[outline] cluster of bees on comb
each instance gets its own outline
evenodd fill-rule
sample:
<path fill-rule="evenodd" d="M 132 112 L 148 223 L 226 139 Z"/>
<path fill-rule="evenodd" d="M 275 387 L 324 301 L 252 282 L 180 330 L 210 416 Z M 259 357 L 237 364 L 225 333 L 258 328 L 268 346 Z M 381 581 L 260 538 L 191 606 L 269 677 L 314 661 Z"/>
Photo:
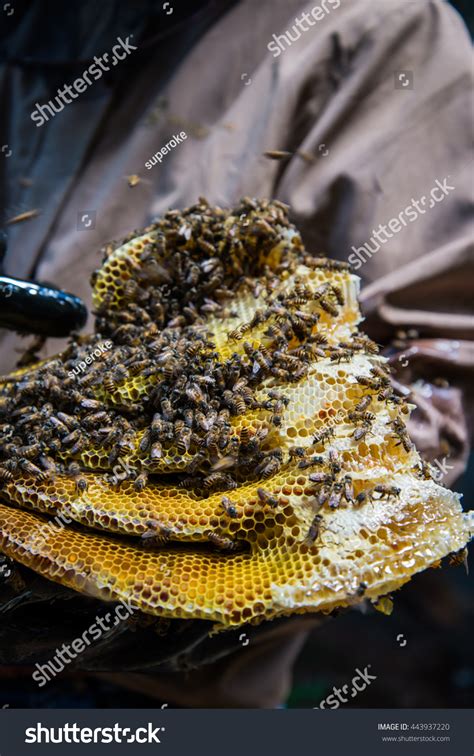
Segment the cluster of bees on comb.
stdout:
<path fill-rule="evenodd" d="M 235 209 L 212 208 L 204 199 L 182 211 L 172 210 L 147 228 L 103 249 L 103 263 L 91 278 L 96 322 L 94 335 L 73 334 L 65 351 L 53 358 L 18 370 L 0 381 L 0 548 L 3 553 L 57 582 L 106 599 L 131 601 L 142 613 L 168 617 L 212 619 L 222 628 L 301 611 L 331 610 L 367 596 L 373 600 L 403 584 L 415 572 L 464 547 L 471 529 L 455 495 L 437 485 L 416 452 L 405 428 L 410 406 L 393 390 L 387 366 L 376 345 L 358 329 L 357 281 L 344 262 L 308 255 L 283 203 L 244 198 Z M 47 517 L 64 513 L 74 522 L 53 537 L 35 539 L 35 531 Z M 416 542 L 424 544 L 408 564 L 406 550 Z M 89 359 L 104 339 L 110 348 Z M 87 370 L 75 370 L 87 360 Z"/>

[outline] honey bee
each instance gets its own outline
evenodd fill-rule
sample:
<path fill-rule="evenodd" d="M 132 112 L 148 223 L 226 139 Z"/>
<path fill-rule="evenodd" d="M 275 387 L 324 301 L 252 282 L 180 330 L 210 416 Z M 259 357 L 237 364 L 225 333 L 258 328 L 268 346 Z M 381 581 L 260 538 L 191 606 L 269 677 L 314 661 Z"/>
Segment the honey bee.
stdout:
<path fill-rule="evenodd" d="M 172 534 L 171 529 L 160 524 L 157 529 L 154 523 L 154 528 L 144 532 L 141 537 L 142 546 L 147 549 L 151 549 L 164 546 L 170 541 Z"/>
<path fill-rule="evenodd" d="M 373 379 L 375 378 L 360 375 L 356 375 L 356 380 L 359 384 L 365 386 L 374 390 L 379 390 L 381 386 L 380 385 L 380 381 Z"/>
<path fill-rule="evenodd" d="M 80 430 L 77 429 L 63 437 L 61 442 L 63 446 L 69 446 L 80 440 L 82 435 Z"/>
<path fill-rule="evenodd" d="M 204 239 L 202 237 L 198 237 L 197 241 L 202 250 L 212 257 L 213 258 L 216 252 L 216 251 L 215 247 Z"/>
<path fill-rule="evenodd" d="M 355 406 L 355 412 L 359 413 L 365 411 L 368 407 L 370 404 L 372 400 L 372 395 L 365 395 Z"/>
<path fill-rule="evenodd" d="M 281 457 L 274 453 L 272 455 L 266 458 L 260 463 L 256 466 L 255 471 L 256 475 L 261 476 L 264 480 L 268 479 L 274 475 L 280 470 L 281 464 Z"/>
<path fill-rule="evenodd" d="M 378 484 L 374 487 L 373 491 L 380 494 L 380 498 L 387 497 L 398 497 L 401 491 L 399 487 L 388 485 Z"/>
<path fill-rule="evenodd" d="M 227 497 L 223 496 L 221 500 L 221 504 L 224 510 L 229 517 L 234 518 L 238 518 L 238 513 L 236 508 L 233 502 Z"/>
<path fill-rule="evenodd" d="M 332 270 L 350 270 L 350 265 L 342 261 L 321 257 L 317 258 L 309 257 L 305 259 L 305 264 L 309 267 L 317 267 L 324 268 Z"/>
<path fill-rule="evenodd" d="M 203 485 L 205 489 L 215 488 L 219 488 L 225 490 L 229 490 L 237 488 L 237 484 L 233 478 L 228 474 L 221 472 L 214 472 L 204 478 Z"/>
<path fill-rule="evenodd" d="M 343 484 L 343 495 L 348 503 L 354 503 L 354 490 L 351 475 L 345 475 L 342 482 Z"/>
<path fill-rule="evenodd" d="M 313 437 L 313 445 L 318 445 L 324 443 L 328 440 L 334 437 L 335 431 L 333 427 L 324 428 L 317 432 Z"/>
<path fill-rule="evenodd" d="M 23 458 L 18 460 L 18 466 L 22 471 L 28 475 L 31 475 L 35 477 L 40 481 L 44 481 L 46 478 L 45 472 L 38 467 L 28 459 Z"/>
<path fill-rule="evenodd" d="M 390 373 L 386 367 L 378 364 L 374 364 L 371 369 L 371 373 L 375 376 L 384 384 L 388 384 L 390 380 Z"/>
<path fill-rule="evenodd" d="M 402 445 L 405 451 L 405 452 L 409 453 L 413 448 L 413 444 L 408 435 L 406 427 L 402 420 L 399 418 L 397 418 L 389 423 L 393 428 L 395 437 L 399 438 L 397 445 Z"/>
<path fill-rule="evenodd" d="M 358 505 L 365 504 L 369 499 L 370 501 L 370 495 L 368 491 L 362 491 L 356 496 L 355 501 Z"/>
<path fill-rule="evenodd" d="M 324 461 L 323 457 L 316 455 L 317 456 L 308 457 L 301 460 L 298 464 L 298 469 L 306 469 L 312 466 L 323 465 Z"/>
<path fill-rule="evenodd" d="M 294 446 L 289 448 L 289 458 L 292 459 L 296 458 L 301 459 L 305 458 L 306 456 L 306 449 L 303 447 Z"/>
<path fill-rule="evenodd" d="M 331 285 L 331 291 L 333 294 L 337 302 L 342 307 L 345 303 L 343 292 L 340 286 L 335 285 Z"/>
<path fill-rule="evenodd" d="M 2 466 L 0 466 L 0 483 L 5 484 L 3 483 L 8 483 L 12 481 L 14 476 L 13 475 L 11 471 Z"/>
<path fill-rule="evenodd" d="M 328 454 L 329 460 L 329 464 L 332 475 L 336 475 L 341 472 L 341 466 L 339 456 L 336 450 L 330 449 Z"/>
<path fill-rule="evenodd" d="M 231 539 L 214 532 L 215 531 L 208 530 L 204 532 L 204 534 L 214 547 L 222 551 L 234 551 L 239 548 L 239 544 Z"/>
<path fill-rule="evenodd" d="M 163 455 L 163 449 L 162 444 L 158 441 L 154 441 L 152 444 L 150 452 L 150 458 L 153 460 L 161 459 Z"/>
<path fill-rule="evenodd" d="M 344 490 L 342 483 L 334 483 L 331 490 L 329 497 L 329 507 L 334 509 L 339 507 Z"/>
<path fill-rule="evenodd" d="M 268 505 L 274 508 L 279 505 L 279 499 L 271 494 L 259 486 L 257 489 L 257 494 L 259 499 L 263 504 Z"/>
<path fill-rule="evenodd" d="M 79 464 L 75 462 L 71 462 L 68 468 L 68 474 L 74 478 L 76 491 L 81 493 L 87 490 L 88 486 L 87 479 L 81 475 L 81 468 Z"/>
<path fill-rule="evenodd" d="M 188 427 L 183 427 L 175 437 L 177 451 L 182 457 L 188 452 L 191 444 L 192 432 Z"/>
<path fill-rule="evenodd" d="M 292 157 L 293 153 L 288 151 L 282 150 L 268 150 L 263 153 L 264 157 L 274 160 L 287 160 Z"/>
<path fill-rule="evenodd" d="M 457 567 L 462 565 L 466 568 L 466 573 L 469 574 L 468 563 L 468 549 L 463 547 L 460 551 L 451 553 L 449 556 L 449 565 Z"/>
<path fill-rule="evenodd" d="M 304 543 L 309 546 L 313 546 L 317 539 L 319 535 L 321 526 L 323 519 L 322 515 L 316 514 L 313 519 L 307 534 L 304 540 Z"/>
<path fill-rule="evenodd" d="M 369 419 L 363 419 L 362 424 L 356 428 L 353 433 L 353 436 L 356 442 L 364 439 L 366 435 L 371 432 L 372 422 L 374 422 Z"/>
<path fill-rule="evenodd" d="M 308 477 L 310 481 L 319 484 L 323 483 L 326 484 L 333 482 L 333 477 L 331 474 L 320 472 L 316 473 L 310 473 Z"/>
<path fill-rule="evenodd" d="M 147 484 L 148 479 L 148 475 L 146 471 L 141 471 L 136 477 L 133 482 L 133 486 L 136 492 L 140 492 L 144 490 Z"/>

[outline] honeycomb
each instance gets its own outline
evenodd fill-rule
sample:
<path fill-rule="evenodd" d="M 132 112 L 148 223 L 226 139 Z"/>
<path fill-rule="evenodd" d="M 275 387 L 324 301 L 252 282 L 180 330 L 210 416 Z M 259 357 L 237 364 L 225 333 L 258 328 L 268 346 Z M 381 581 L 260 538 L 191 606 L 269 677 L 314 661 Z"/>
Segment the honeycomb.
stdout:
<path fill-rule="evenodd" d="M 97 322 L 94 335 L 73 338 L 66 352 L 6 377 L 0 385 L 0 417 L 4 437 L 0 444 L 0 551 L 49 579 L 104 601 L 125 601 L 146 614 L 166 617 L 213 620 L 218 630 L 290 614 L 331 610 L 386 595 L 448 554 L 464 549 L 474 529 L 472 516 L 462 512 L 459 496 L 436 483 L 407 435 L 405 424 L 412 408 L 391 387 L 386 362 L 372 342 L 359 332 L 358 280 L 343 264 L 307 255 L 283 205 L 246 199 L 234 210 L 211 209 L 204 200 L 183 212 L 171 211 L 159 222 L 104 250 L 104 262 L 92 279 Z M 73 368 L 105 338 L 113 344 L 78 374 Z"/>

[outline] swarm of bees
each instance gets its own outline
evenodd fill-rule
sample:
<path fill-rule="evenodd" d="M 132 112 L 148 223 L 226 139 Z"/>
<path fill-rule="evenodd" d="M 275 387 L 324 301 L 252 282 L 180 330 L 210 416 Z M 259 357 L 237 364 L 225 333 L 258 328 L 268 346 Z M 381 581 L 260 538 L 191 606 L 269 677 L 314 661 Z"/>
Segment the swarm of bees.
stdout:
<path fill-rule="evenodd" d="M 39 345 L 33 344 L 17 372 L 0 381 L 0 495 L 17 503 L 27 494 L 29 507 L 42 509 L 34 494 L 67 482 L 76 505 L 70 516 L 80 524 L 138 537 L 126 563 L 141 562 L 145 551 L 153 583 L 160 568 L 157 552 L 174 559 L 176 542 L 188 539 L 205 543 L 193 556 L 197 565 L 212 571 L 228 560 L 255 562 L 259 581 L 267 563 L 271 584 L 279 570 L 287 590 L 295 590 L 292 559 L 312 559 L 329 547 L 332 521 L 364 518 L 365 511 L 403 508 L 404 484 L 383 468 L 385 454 L 420 487 L 433 485 L 430 468 L 419 460 L 402 417 L 409 411 L 390 381 L 389 372 L 376 344 L 357 330 L 359 318 L 353 283 L 346 262 L 308 255 L 283 203 L 245 198 L 232 210 L 212 207 L 203 199 L 182 211 L 172 210 L 147 228 L 103 249 L 103 264 L 92 276 L 96 322 L 93 336 L 72 335 L 65 351 L 53 358 L 30 366 Z M 229 626 L 254 615 L 275 616 L 290 604 L 238 597 L 242 585 L 234 583 L 235 605 L 225 610 L 216 598 L 208 612 L 196 606 L 191 616 L 217 619 Z M 143 611 L 175 616 L 160 593 L 160 604 L 152 607 L 142 595 Z M 380 583 L 364 574 L 362 595 L 380 595 Z M 330 590 L 326 598 L 295 599 L 294 606 L 314 606 L 335 600 Z M 347 575 L 347 594 L 353 602 L 353 579 Z M 143 508 L 149 508 L 140 530 L 136 524 Z M 103 482 L 104 500 L 98 501 L 97 480 Z M 94 521 L 88 517 L 96 508 L 105 516 Z M 279 552 L 289 555 L 289 576 Z M 45 563 L 32 560 L 32 569 L 45 570 Z M 333 394 L 341 404 L 338 413 L 331 406 Z M 8 518 L 0 505 L 0 528 Z M 116 517 L 122 493 L 126 503 Z M 187 613 L 191 598 L 179 610 Z M 97 350 L 106 339 L 109 349 Z M 110 583 L 121 583 L 115 572 Z"/>

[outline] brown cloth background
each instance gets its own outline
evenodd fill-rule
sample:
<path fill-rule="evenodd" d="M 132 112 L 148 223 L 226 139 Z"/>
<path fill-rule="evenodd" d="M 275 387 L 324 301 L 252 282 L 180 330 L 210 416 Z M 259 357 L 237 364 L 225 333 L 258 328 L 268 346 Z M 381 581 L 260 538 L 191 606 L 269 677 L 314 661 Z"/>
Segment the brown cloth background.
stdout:
<path fill-rule="evenodd" d="M 0 161 L 0 189 L 3 200 L 3 220 L 28 209 L 41 208 L 39 217 L 8 228 L 7 273 L 47 280 L 81 296 L 90 304 L 89 274 L 100 262 L 100 245 L 143 225 L 170 207 L 184 207 L 203 195 L 213 202 L 229 206 L 243 195 L 278 198 L 288 204 L 309 250 L 344 260 L 371 237 L 373 229 L 386 222 L 446 177 L 455 188 L 445 199 L 395 235 L 358 271 L 363 283 L 362 300 L 368 333 L 385 344 L 399 327 L 417 328 L 421 338 L 411 344 L 405 369 L 396 355 L 392 360 L 402 382 L 411 386 L 419 406 L 409 427 L 418 446 L 432 459 L 449 453 L 450 474 L 442 481 L 449 484 L 464 469 L 473 411 L 471 386 L 474 364 L 472 167 L 472 64 L 469 37 L 458 15 L 443 0 L 345 0 L 275 59 L 267 48 L 273 33 L 282 34 L 315 5 L 297 0 L 246 0 L 232 4 L 210 2 L 155 44 L 140 45 L 140 19 L 134 19 L 136 51 L 114 76 L 104 76 L 46 124 L 37 129 L 29 116 L 37 101 L 42 104 L 89 66 L 93 56 L 111 48 L 119 34 L 125 38 L 131 29 L 112 16 L 109 26 L 91 4 L 75 20 L 75 31 L 56 20 L 43 41 L 37 40 L 35 6 L 28 10 L 20 37 L 20 49 L 46 57 L 54 39 L 61 50 L 49 66 L 35 66 L 12 60 L 0 68 L 0 96 L 3 118 L 1 139 L 13 149 L 12 158 Z M 278 663 L 279 679 L 271 689 L 252 680 L 252 705 L 274 705 L 284 697 L 290 664 L 300 644 L 289 623 L 288 640 L 261 654 L 261 678 Z M 13 367 L 18 339 L 14 334 L 1 334 L 1 371 Z M 189 136 L 149 171 L 144 163 L 183 129 Z M 269 148 L 314 153 L 312 164 L 296 155 L 284 163 L 270 161 L 261 154 Z M 413 90 L 395 89 L 397 71 L 413 71 Z M 78 228 L 78 216 L 90 210 L 96 213 L 95 229 Z M 194 700 L 226 705 L 224 692 L 205 697 L 201 689 Z M 130 189 L 126 176 L 139 173 L 142 182 Z M 431 380 L 438 376 L 449 379 L 449 386 L 433 386 Z M 62 342 L 49 340 L 48 353 L 57 352 Z M 236 705 L 236 695 L 229 693 L 228 705 Z"/>

